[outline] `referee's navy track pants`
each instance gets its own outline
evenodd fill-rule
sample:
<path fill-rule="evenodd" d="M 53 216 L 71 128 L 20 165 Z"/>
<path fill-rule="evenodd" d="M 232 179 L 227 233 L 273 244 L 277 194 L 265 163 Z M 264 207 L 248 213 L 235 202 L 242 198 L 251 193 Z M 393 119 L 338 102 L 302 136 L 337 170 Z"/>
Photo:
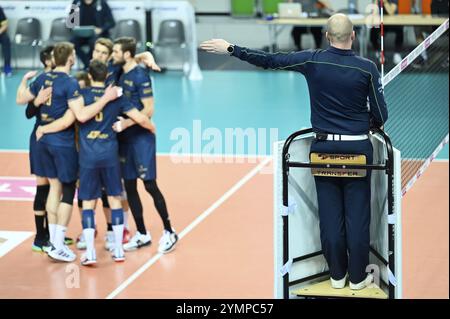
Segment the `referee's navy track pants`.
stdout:
<path fill-rule="evenodd" d="M 330 270 L 331 277 L 336 280 L 342 279 L 348 271 L 350 281 L 355 284 L 364 280 L 366 276 L 366 268 L 369 263 L 371 200 L 370 170 L 365 177 L 353 178 L 319 177 L 315 177 L 320 223 L 320 233 L 322 249 Z M 366 154 L 367 163 L 371 165 L 373 158 L 373 150 L 371 142 L 367 139 L 362 141 L 313 141 L 310 152 L 320 152 L 334 154 Z"/>

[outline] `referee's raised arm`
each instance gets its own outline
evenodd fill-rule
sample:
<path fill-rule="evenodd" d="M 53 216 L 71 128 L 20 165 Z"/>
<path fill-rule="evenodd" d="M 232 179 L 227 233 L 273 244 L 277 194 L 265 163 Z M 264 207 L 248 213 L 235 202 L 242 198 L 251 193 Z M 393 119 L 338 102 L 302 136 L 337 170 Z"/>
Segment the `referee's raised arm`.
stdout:
<path fill-rule="evenodd" d="M 213 40 L 204 41 L 200 46 L 200 48 L 210 53 L 226 55 L 227 54 L 236 57 L 253 65 L 267 69 L 280 70 L 293 70 L 304 73 L 305 68 L 305 64 L 312 55 L 313 51 L 305 51 L 286 53 L 268 53 L 263 51 L 251 49 L 232 44 L 222 39 L 211 39 Z"/>

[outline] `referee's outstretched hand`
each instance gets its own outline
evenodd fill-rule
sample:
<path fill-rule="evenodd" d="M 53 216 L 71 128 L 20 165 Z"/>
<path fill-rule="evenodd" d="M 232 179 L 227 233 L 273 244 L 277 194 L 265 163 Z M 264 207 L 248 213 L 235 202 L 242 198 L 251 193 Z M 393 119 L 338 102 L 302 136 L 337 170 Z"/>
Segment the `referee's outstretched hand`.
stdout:
<path fill-rule="evenodd" d="M 138 63 L 142 63 L 147 67 L 154 71 L 159 72 L 161 72 L 161 69 L 156 62 L 153 55 L 149 52 L 142 52 L 144 53 L 137 54 L 135 57 L 136 62 Z"/>
<path fill-rule="evenodd" d="M 231 44 L 222 39 L 210 39 L 212 40 L 205 41 L 201 43 L 200 48 L 205 51 L 210 53 L 219 54 L 230 54 L 227 49 L 230 45 Z"/>

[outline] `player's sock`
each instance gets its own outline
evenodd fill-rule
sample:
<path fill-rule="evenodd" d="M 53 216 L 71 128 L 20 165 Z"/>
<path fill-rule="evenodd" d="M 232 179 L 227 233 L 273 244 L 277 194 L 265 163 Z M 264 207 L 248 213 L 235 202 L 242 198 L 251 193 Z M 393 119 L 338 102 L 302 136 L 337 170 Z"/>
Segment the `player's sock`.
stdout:
<path fill-rule="evenodd" d="M 83 229 L 89 229 L 91 228 L 95 230 L 95 226 L 94 211 L 93 209 L 86 209 L 82 211 L 82 223 Z"/>
<path fill-rule="evenodd" d="M 159 189 L 155 180 L 149 180 L 151 181 L 146 181 L 144 182 L 145 188 L 147 191 L 152 197 L 154 201 L 154 204 L 162 220 L 164 227 L 164 229 L 172 233 L 172 229 L 167 209 L 165 200 L 160 190 Z"/>
<path fill-rule="evenodd" d="M 90 209 L 87 209 L 82 211 L 82 216 L 83 234 L 86 244 L 86 253 L 89 259 L 95 259 L 95 252 L 94 254 L 95 249 L 94 245 L 95 233 L 95 227 L 94 210 Z"/>
<path fill-rule="evenodd" d="M 46 233 L 46 237 L 49 241 L 50 239 L 50 233 L 48 220 L 48 216 L 47 212 L 45 212 L 44 219 L 44 228 Z"/>
<path fill-rule="evenodd" d="M 53 245 L 55 241 L 56 229 L 56 224 L 48 224 L 49 234 L 50 241 Z"/>
<path fill-rule="evenodd" d="M 124 227 L 128 229 L 129 228 L 128 219 L 128 214 L 131 212 L 127 211 L 125 213 L 125 210 L 123 215 L 124 217 Z"/>
<path fill-rule="evenodd" d="M 114 232 L 115 244 L 116 248 L 118 248 L 122 246 L 123 237 L 124 223 L 123 225 L 124 220 L 123 213 L 123 209 L 112 209 L 111 211 L 112 223 L 112 227 Z"/>
<path fill-rule="evenodd" d="M 50 228 L 48 224 L 48 215 L 46 211 L 44 216 L 45 218 L 45 222 L 44 226 L 48 241 L 49 239 L 50 241 Z"/>
<path fill-rule="evenodd" d="M 62 249 L 64 246 L 64 240 L 67 227 L 60 225 L 55 225 L 55 238 L 54 242 L 52 242 L 56 249 Z"/>
<path fill-rule="evenodd" d="M 46 207 L 46 202 L 50 188 L 49 185 L 37 185 L 33 205 L 33 209 L 35 213 L 36 238 L 36 240 L 42 241 L 46 239 L 46 226 L 45 228 L 46 220 L 46 216 L 45 211 Z M 43 212 L 45 213 L 42 216 L 37 214 Z"/>
<path fill-rule="evenodd" d="M 94 228 L 86 228 L 84 229 L 83 230 L 83 234 L 86 244 L 86 253 L 89 259 L 93 259 L 95 248 L 94 246 L 95 230 Z"/>
<path fill-rule="evenodd" d="M 35 215 L 36 234 L 36 238 L 39 240 L 44 240 L 46 237 L 45 218 L 45 215 Z"/>

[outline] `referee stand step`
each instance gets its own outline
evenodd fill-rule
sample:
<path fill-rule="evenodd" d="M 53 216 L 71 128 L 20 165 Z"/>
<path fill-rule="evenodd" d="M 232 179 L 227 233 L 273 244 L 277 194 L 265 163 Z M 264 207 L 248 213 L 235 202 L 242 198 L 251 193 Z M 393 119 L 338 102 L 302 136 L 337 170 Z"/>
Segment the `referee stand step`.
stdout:
<path fill-rule="evenodd" d="M 377 285 L 373 284 L 369 287 L 359 290 L 351 290 L 348 285 L 341 289 L 335 289 L 331 287 L 331 283 L 329 279 L 319 283 L 317 283 L 297 289 L 291 292 L 291 294 L 300 297 L 335 298 L 354 298 L 377 299 L 387 299 L 388 297 L 386 293 L 380 288 Z"/>

